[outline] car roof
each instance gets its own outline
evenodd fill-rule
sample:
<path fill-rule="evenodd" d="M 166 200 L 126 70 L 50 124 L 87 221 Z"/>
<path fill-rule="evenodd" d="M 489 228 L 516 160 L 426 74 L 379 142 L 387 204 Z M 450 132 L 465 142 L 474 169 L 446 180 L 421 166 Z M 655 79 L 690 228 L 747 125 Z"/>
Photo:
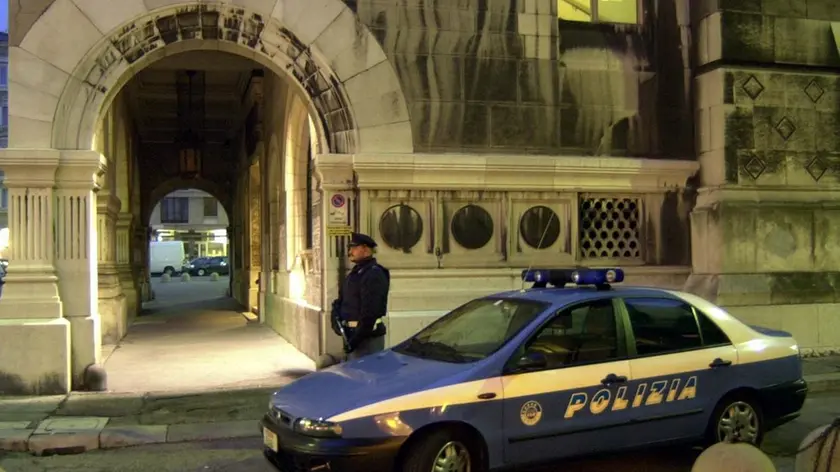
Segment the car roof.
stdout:
<path fill-rule="evenodd" d="M 655 296 L 661 298 L 677 298 L 670 291 L 648 287 L 622 286 L 614 286 L 607 290 L 599 290 L 594 287 L 582 287 L 560 288 L 555 287 L 537 288 L 529 288 L 498 293 L 488 296 L 492 298 L 510 298 L 535 301 L 552 304 L 563 303 L 563 304 L 602 298 L 611 298 L 617 296 Z"/>

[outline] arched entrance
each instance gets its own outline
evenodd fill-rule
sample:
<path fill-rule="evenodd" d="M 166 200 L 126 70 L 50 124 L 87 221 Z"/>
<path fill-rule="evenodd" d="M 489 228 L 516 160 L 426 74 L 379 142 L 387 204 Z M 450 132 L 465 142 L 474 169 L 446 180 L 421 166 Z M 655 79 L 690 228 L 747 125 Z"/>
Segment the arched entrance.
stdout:
<path fill-rule="evenodd" d="M 300 241 L 306 221 L 298 211 L 278 210 L 273 194 L 291 192 L 287 201 L 306 202 L 312 192 L 296 183 L 319 174 L 309 166 L 291 165 L 306 171 L 288 179 L 283 162 L 296 162 L 301 153 L 316 155 L 320 153 L 401 152 L 412 148 L 411 128 L 401 87 L 379 44 L 340 0 L 313 3 L 306 0 L 252 1 L 246 9 L 227 1 L 178 3 L 156 2 L 157 8 L 149 11 L 139 2 L 103 7 L 99 2 L 54 1 L 11 51 L 12 61 L 26 62 L 29 73 L 11 78 L 23 87 L 11 99 L 11 146 L 20 150 L 6 153 L 2 162 L 13 199 L 12 214 L 37 203 L 46 210 L 33 225 L 10 224 L 13 241 L 30 245 L 14 253 L 20 267 L 29 267 L 26 282 L 38 285 L 40 295 L 15 289 L 15 277 L 10 277 L 4 302 L 31 304 L 40 301 L 38 319 L 51 321 L 42 326 L 22 322 L 19 330 L 38 331 L 39 346 L 13 346 L 0 352 L 4 365 L 17 365 L 16 360 L 34 350 L 56 362 L 24 363 L 10 374 L 18 379 L 8 391 L 46 393 L 84 386 L 83 373 L 88 366 L 99 362 L 100 325 L 96 308 L 97 286 L 101 293 L 103 268 L 110 270 L 113 304 L 119 311 L 132 288 L 137 292 L 136 264 L 144 259 L 132 242 L 147 236 L 143 221 L 153 194 L 141 195 L 139 177 L 144 164 L 130 159 L 132 145 L 117 149 L 112 140 L 132 132 L 113 112 L 126 105 L 117 99 L 124 85 L 145 68 L 165 58 L 192 51 L 216 51 L 246 57 L 293 84 L 295 92 L 288 97 L 283 136 L 252 134 L 244 143 L 249 158 L 240 167 L 229 203 L 233 217 L 240 219 L 232 234 L 246 247 L 248 280 L 240 280 L 237 291 L 250 305 L 255 278 L 264 280 L 259 305 L 286 303 L 296 280 L 312 278 L 322 296 L 294 301 L 318 316 L 314 332 L 309 321 L 293 327 L 295 338 L 308 340 L 310 356 L 318 353 L 323 327 L 320 318 L 328 284 L 324 275 L 333 261 L 331 248 L 289 244 L 289 235 L 281 242 L 268 223 L 282 219 L 283 231 Z M 82 249 L 43 237 L 53 217 L 66 222 Z M 95 217 L 101 220 L 96 227 L 85 225 Z M 283 185 L 267 177 L 283 175 Z M 285 143 L 272 149 L 271 140 Z M 292 189 L 282 186 L 290 182 L 298 187 Z M 326 211 L 319 206 L 315 218 Z M 54 259 L 51 247 L 59 246 Z M 40 171 L 43 179 L 31 178 Z M 51 275 L 56 267 L 58 280 Z"/>

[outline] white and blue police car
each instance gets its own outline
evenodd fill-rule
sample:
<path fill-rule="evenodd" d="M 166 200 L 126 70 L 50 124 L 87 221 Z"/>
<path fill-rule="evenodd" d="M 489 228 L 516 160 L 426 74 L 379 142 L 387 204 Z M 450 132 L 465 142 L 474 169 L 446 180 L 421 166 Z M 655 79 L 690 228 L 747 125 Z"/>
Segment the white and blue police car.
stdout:
<path fill-rule="evenodd" d="M 738 440 L 759 444 L 765 432 L 797 417 L 807 394 L 797 344 L 789 333 L 743 324 L 718 306 L 688 293 L 652 288 L 611 286 L 625 278 L 622 269 L 523 270 L 523 280 L 534 284 L 532 288 L 501 293 L 473 300 L 457 308 L 394 348 L 302 377 L 272 394 L 269 411 L 262 420 L 265 457 L 281 471 L 480 471 L 522 467 L 580 455 L 680 442 L 707 443 Z"/>

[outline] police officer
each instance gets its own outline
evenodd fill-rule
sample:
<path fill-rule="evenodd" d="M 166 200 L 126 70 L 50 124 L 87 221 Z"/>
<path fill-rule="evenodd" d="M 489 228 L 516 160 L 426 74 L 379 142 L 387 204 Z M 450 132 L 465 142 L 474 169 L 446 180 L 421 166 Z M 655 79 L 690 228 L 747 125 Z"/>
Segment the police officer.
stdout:
<path fill-rule="evenodd" d="M 371 237 L 360 233 L 352 233 L 348 248 L 349 258 L 355 265 L 346 278 L 337 300 L 333 304 L 333 329 L 340 334 L 339 324 L 344 328 L 345 338 L 345 351 L 349 360 L 359 358 L 379 351 L 384 350 L 386 329 L 381 319 L 386 315 L 390 278 L 389 270 L 380 265 L 373 256 L 373 251 L 377 244 Z"/>

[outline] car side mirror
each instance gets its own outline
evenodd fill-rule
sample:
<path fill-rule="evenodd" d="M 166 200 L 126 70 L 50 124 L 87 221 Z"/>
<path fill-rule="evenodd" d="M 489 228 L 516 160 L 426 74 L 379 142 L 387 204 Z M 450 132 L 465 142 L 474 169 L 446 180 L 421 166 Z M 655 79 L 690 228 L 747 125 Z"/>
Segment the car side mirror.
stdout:
<path fill-rule="evenodd" d="M 527 352 L 517 360 L 513 367 L 515 372 L 521 372 L 544 369 L 548 366 L 548 361 L 546 356 L 542 352 L 530 351 L 532 352 Z"/>

